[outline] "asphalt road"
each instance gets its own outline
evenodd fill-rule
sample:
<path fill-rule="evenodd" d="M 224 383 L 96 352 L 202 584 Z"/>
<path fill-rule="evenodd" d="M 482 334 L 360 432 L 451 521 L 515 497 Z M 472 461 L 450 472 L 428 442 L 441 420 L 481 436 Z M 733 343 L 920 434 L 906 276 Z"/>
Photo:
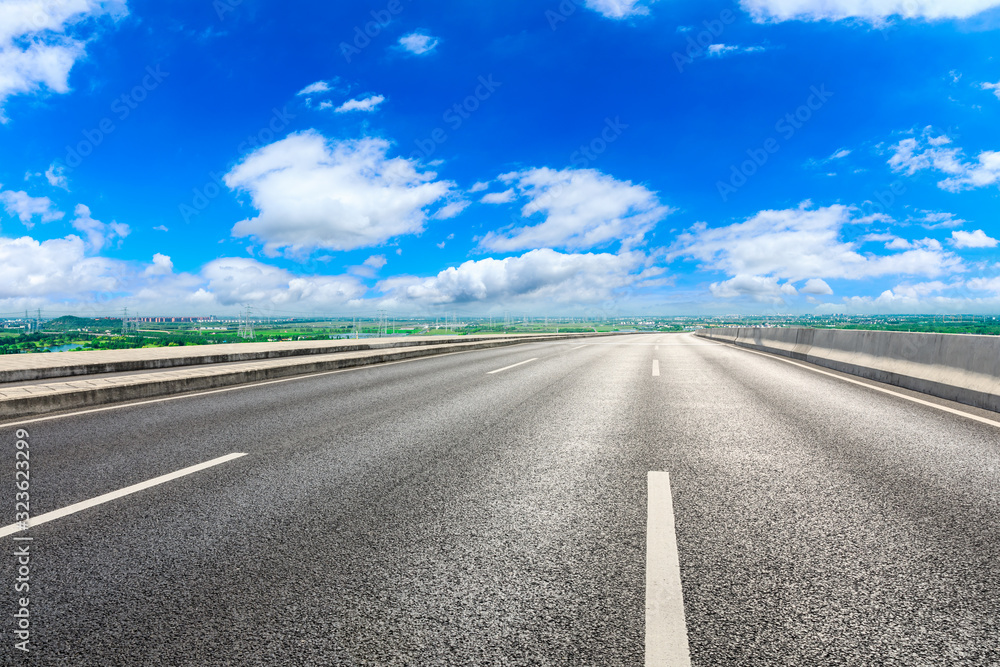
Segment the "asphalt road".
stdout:
<path fill-rule="evenodd" d="M 669 471 L 692 665 L 1000 665 L 1000 429 L 769 357 L 684 335 L 637 335 L 483 350 L 321 375 L 29 422 L 31 515 L 35 516 L 238 451 L 245 456 L 29 529 L 30 557 L 30 655 L 14 649 L 17 568 L 14 536 L 2 537 L 3 664 L 138 665 L 637 665 L 643 664 L 647 472 Z M 14 523 L 15 425 L 1 427 L 4 507 Z"/>

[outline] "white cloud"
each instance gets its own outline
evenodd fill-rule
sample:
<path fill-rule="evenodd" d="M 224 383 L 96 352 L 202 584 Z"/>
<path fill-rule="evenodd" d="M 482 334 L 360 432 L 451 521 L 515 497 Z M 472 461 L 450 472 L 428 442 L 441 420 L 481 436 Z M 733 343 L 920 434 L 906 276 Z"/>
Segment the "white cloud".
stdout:
<path fill-rule="evenodd" d="M 730 55 L 735 55 L 743 53 L 756 53 L 765 51 L 766 48 L 758 45 L 746 47 L 719 43 L 715 44 L 710 44 L 707 48 L 706 52 L 708 57 L 724 57 Z"/>
<path fill-rule="evenodd" d="M 171 259 L 169 256 L 158 253 L 154 254 L 152 264 L 145 269 L 144 274 L 146 276 L 166 275 L 173 272 L 173 264 Z"/>
<path fill-rule="evenodd" d="M 892 16 L 930 20 L 954 18 L 967 18 L 1000 5 L 1000 0 L 740 0 L 741 6 L 757 21 L 775 21 L 798 20 L 812 21 L 857 18 L 877 23 Z"/>
<path fill-rule="evenodd" d="M 360 111 L 369 112 L 374 110 L 386 99 L 381 95 L 375 95 L 364 98 L 348 100 L 335 109 L 335 113 L 344 113 L 352 111 Z"/>
<path fill-rule="evenodd" d="M 331 88 L 328 82 L 320 80 L 305 87 L 296 94 L 298 96 L 305 96 L 320 93 L 330 92 Z"/>
<path fill-rule="evenodd" d="M 41 242 L 27 236 L 18 238 L 0 237 L 0 304 L 13 305 L 11 300 L 36 298 L 52 302 L 67 299 L 89 300 L 94 293 L 117 291 L 124 285 L 122 264 L 105 258 L 88 256 L 83 240 L 73 234 L 65 238 L 52 239 Z"/>
<path fill-rule="evenodd" d="M 0 191 L 0 202 L 9 215 L 18 217 L 21 222 L 31 227 L 33 217 L 38 216 L 42 222 L 49 222 L 63 218 L 64 213 L 55 209 L 52 201 L 47 197 L 31 197 L 24 191 L 7 191 Z"/>
<path fill-rule="evenodd" d="M 353 266 L 348 268 L 349 273 L 365 278 L 374 278 L 380 269 L 384 267 L 387 263 L 385 255 L 371 255 L 359 266 Z"/>
<path fill-rule="evenodd" d="M 980 87 L 984 90 L 992 90 L 995 96 L 1000 100 L 1000 82 L 995 83 L 982 83 Z"/>
<path fill-rule="evenodd" d="M 709 57 L 720 57 L 734 51 L 738 51 L 740 47 L 733 45 L 728 45 L 720 43 L 715 44 L 710 44 L 707 49 L 707 53 Z"/>
<path fill-rule="evenodd" d="M 398 42 L 405 50 L 416 55 L 422 55 L 433 51 L 439 44 L 440 40 L 425 33 L 418 32 L 414 32 L 405 35 L 400 38 Z"/>
<path fill-rule="evenodd" d="M 816 278 L 808 280 L 800 290 L 800 293 L 816 295 L 831 295 L 834 293 L 832 289 L 824 280 Z"/>
<path fill-rule="evenodd" d="M 308 306 L 329 308 L 343 305 L 362 296 L 367 289 L 357 279 L 349 276 L 301 276 L 250 258 L 222 258 L 210 262 L 203 267 L 199 276 L 203 286 L 189 298 L 207 300 L 223 306 L 232 306 L 250 302 L 256 307 L 269 307 Z"/>
<path fill-rule="evenodd" d="M 910 241 L 899 237 L 893 237 L 885 244 L 885 248 L 891 250 L 905 250 L 921 248 L 927 248 L 933 250 L 942 250 L 942 245 L 938 240 L 930 238 L 915 240 Z"/>
<path fill-rule="evenodd" d="M 480 201 L 487 204 L 501 204 L 508 203 L 516 199 L 517 194 L 513 188 L 507 190 L 502 192 L 489 193 L 483 196 Z"/>
<path fill-rule="evenodd" d="M 935 170 L 950 176 L 938 182 L 938 187 L 946 191 L 957 192 L 997 184 L 1000 180 L 1000 151 L 983 151 L 977 157 L 975 162 L 968 161 L 959 147 L 947 147 L 952 141 L 945 135 L 934 137 L 926 134 L 919 139 L 909 138 L 901 141 L 891 148 L 893 153 L 888 162 L 893 170 L 911 175 L 922 170 Z"/>
<path fill-rule="evenodd" d="M 952 242 L 956 248 L 994 248 L 1000 243 L 997 239 L 987 236 L 983 230 L 979 229 L 972 232 L 968 232 L 960 230 L 951 231 Z"/>
<path fill-rule="evenodd" d="M 993 185 L 1000 182 L 1000 151 L 983 151 L 977 157 L 977 163 L 966 165 L 963 173 L 955 177 L 943 180 L 939 185 L 943 189 L 955 192 Z"/>
<path fill-rule="evenodd" d="M 164 225 L 159 225 L 152 228 L 155 229 L 153 230 L 167 232 L 170 230 Z"/>
<path fill-rule="evenodd" d="M 122 239 L 130 234 L 130 229 L 128 225 L 115 222 L 105 223 L 92 218 L 90 209 L 82 204 L 78 204 L 74 210 L 75 217 L 71 223 L 75 229 L 86 234 L 89 250 L 95 253 L 99 252 L 107 242 L 116 237 Z"/>
<path fill-rule="evenodd" d="M 756 301 L 763 302 L 778 303 L 783 302 L 785 297 L 796 294 L 797 290 L 790 282 L 780 284 L 778 278 L 771 276 L 761 276 L 740 274 L 728 280 L 712 283 L 709 287 L 711 294 L 717 298 L 729 299 L 743 297 L 749 297 Z"/>
<path fill-rule="evenodd" d="M 113 313 L 125 306 L 148 313 L 169 314 L 209 313 L 250 303 L 259 311 L 296 309 L 335 311 L 339 309 L 357 307 L 368 289 L 354 276 L 299 275 L 249 258 L 221 258 L 204 265 L 198 273 L 175 273 L 171 257 L 157 252 L 150 264 L 126 262 L 93 255 L 84 241 L 75 234 L 63 238 L 40 241 L 27 236 L 19 238 L 0 237 L 0 309 L 9 310 L 58 307 L 63 312 Z M 365 263 L 370 266 L 380 263 L 376 256 Z"/>
<path fill-rule="evenodd" d="M 898 237 L 894 237 L 884 245 L 886 249 L 895 250 L 909 249 L 912 247 L 909 241 L 905 239 Z"/>
<path fill-rule="evenodd" d="M 941 281 L 927 281 L 913 284 L 905 283 L 898 285 L 888 292 L 893 294 L 893 298 L 907 298 L 912 299 L 926 296 L 953 288 L 961 284 L 947 284 Z"/>
<path fill-rule="evenodd" d="M 967 286 L 971 289 L 977 291 L 987 291 L 995 294 L 1000 295 L 1000 277 L 980 277 L 972 279 L 967 282 Z"/>
<path fill-rule="evenodd" d="M 852 151 L 848 149 L 840 149 L 831 155 L 828 159 L 833 160 L 841 159 L 848 156 Z"/>
<path fill-rule="evenodd" d="M 427 215 L 425 209 L 445 197 L 454 185 L 450 182 L 435 180 L 436 173 L 418 171 L 416 162 L 407 159 L 386 157 L 390 144 L 383 139 L 369 138 L 353 141 L 328 140 L 314 130 L 294 134 L 257 150 L 232 169 L 225 177 L 225 183 L 232 189 L 248 192 L 259 215 L 236 223 L 232 232 L 235 237 L 253 236 L 264 244 L 264 252 L 271 256 L 283 250 L 292 256 L 317 248 L 346 250 L 377 245 L 397 236 L 422 232 Z"/>
<path fill-rule="evenodd" d="M 893 153 L 887 163 L 896 171 L 905 171 L 908 175 L 912 175 L 917 171 L 931 168 L 951 174 L 961 173 L 962 168 L 959 156 L 961 152 L 959 148 L 941 148 L 951 143 L 951 139 L 944 135 L 934 137 L 926 134 L 923 142 L 915 138 L 904 139 L 891 148 Z M 922 146 L 922 143 L 930 144 L 930 148 Z"/>
<path fill-rule="evenodd" d="M 931 229 L 950 228 L 960 226 L 966 222 L 964 219 L 956 218 L 954 214 L 949 212 L 929 211 L 922 211 L 923 215 L 919 217 L 912 218 L 912 221 L 917 222 L 927 229 Z"/>
<path fill-rule="evenodd" d="M 84 56 L 86 39 L 81 35 L 87 27 L 93 29 L 93 19 L 106 15 L 117 19 L 127 14 L 126 0 L 8 0 L 0 4 L 0 122 L 8 121 L 3 112 L 6 100 L 13 95 L 38 93 L 44 88 L 55 93 L 69 92 L 68 75 L 75 63 Z"/>
<path fill-rule="evenodd" d="M 538 306 L 548 309 L 559 306 L 601 302 L 613 298 L 619 291 L 658 271 L 643 270 L 647 263 L 644 255 L 639 252 L 616 254 L 603 253 L 567 254 L 547 248 L 532 250 L 520 256 L 501 259 L 490 258 L 466 262 L 457 267 L 451 267 L 430 278 L 404 276 L 394 277 L 380 282 L 376 287 L 387 295 L 386 304 L 401 307 L 426 307 L 449 304 L 475 304 L 481 306 L 512 304 L 528 310 Z"/>
<path fill-rule="evenodd" d="M 452 218 L 458 215 L 470 205 L 470 202 L 463 200 L 451 202 L 442 207 L 432 216 L 434 219 L 443 220 Z"/>
<path fill-rule="evenodd" d="M 500 180 L 513 184 L 528 201 L 521 209 L 522 216 L 526 218 L 542 213 L 544 220 L 538 224 L 489 233 L 481 240 L 480 247 L 501 251 L 513 251 L 533 248 L 552 247 L 571 249 L 586 249 L 621 241 L 623 249 L 636 245 L 672 210 L 660 204 L 657 194 L 640 185 L 634 185 L 629 181 L 619 181 L 594 169 L 573 169 L 557 170 L 542 168 L 509 173 L 501 176 Z"/>
<path fill-rule="evenodd" d="M 871 233 L 863 236 L 858 240 L 862 243 L 877 242 L 890 242 L 898 238 L 893 234 L 883 232 L 881 233 Z"/>
<path fill-rule="evenodd" d="M 589 8 L 599 13 L 608 18 L 617 19 L 622 19 L 634 16 L 649 15 L 649 10 L 646 0 L 585 0 L 585 5 Z M 656 0 L 649 0 L 650 3 Z"/>
<path fill-rule="evenodd" d="M 489 186 L 489 182 L 477 182 L 469 188 L 468 193 L 475 193 L 486 190 Z"/>
<path fill-rule="evenodd" d="M 879 313 L 957 313 L 984 312 L 995 313 L 1000 305 L 1000 278 L 976 278 L 968 281 L 956 280 L 947 283 L 939 280 L 914 283 L 902 283 L 875 296 L 858 296 L 846 297 L 839 303 L 828 303 L 818 308 L 818 312 Z"/>
<path fill-rule="evenodd" d="M 774 278 L 769 284 L 773 286 L 780 280 L 792 282 L 817 278 L 838 278 L 855 280 L 886 275 L 916 275 L 934 277 L 962 270 L 963 265 L 958 257 L 942 249 L 937 241 L 899 252 L 881 255 L 859 253 L 858 246 L 867 239 L 851 242 L 840 239 L 843 225 L 857 224 L 856 210 L 842 205 L 813 209 L 807 201 L 797 209 L 762 211 L 744 222 L 711 229 L 703 223 L 680 235 L 668 254 L 668 258 L 690 257 L 700 261 L 705 269 L 721 271 L 731 276 Z"/>
<path fill-rule="evenodd" d="M 65 173 L 65 166 L 54 163 L 45 171 L 45 176 L 50 185 L 64 189 L 68 191 L 68 182 Z"/>

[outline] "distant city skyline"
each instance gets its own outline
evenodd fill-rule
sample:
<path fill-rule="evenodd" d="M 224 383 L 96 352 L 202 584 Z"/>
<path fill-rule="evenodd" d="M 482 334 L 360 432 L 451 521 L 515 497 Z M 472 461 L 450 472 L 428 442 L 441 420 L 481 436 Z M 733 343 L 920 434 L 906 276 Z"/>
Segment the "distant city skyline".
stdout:
<path fill-rule="evenodd" d="M 48 317 L 111 315 L 122 310 L 161 317 L 234 316 L 248 305 L 267 317 L 372 316 L 380 309 L 402 317 L 529 315 L 609 318 L 638 315 L 1000 313 L 998 196 L 1000 192 L 1000 0 L 871 0 L 753 0 L 690 2 L 595 0 L 418 3 L 408 0 L 285 5 L 251 0 L 181 1 L 167 5 L 123 0 L 19 1 L 0 6 L 0 318 L 43 309 Z"/>

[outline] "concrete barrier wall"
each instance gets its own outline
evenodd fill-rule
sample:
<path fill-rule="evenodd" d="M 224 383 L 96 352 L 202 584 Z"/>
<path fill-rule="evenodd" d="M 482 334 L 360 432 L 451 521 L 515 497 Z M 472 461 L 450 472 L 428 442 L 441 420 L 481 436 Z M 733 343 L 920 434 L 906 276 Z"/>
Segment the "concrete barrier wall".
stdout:
<path fill-rule="evenodd" d="M 415 346 L 438 346 L 442 344 L 515 340 L 519 342 L 534 342 L 576 337 L 618 335 L 614 333 L 573 333 L 569 334 L 538 334 L 405 337 L 316 341 L 296 341 L 185 346 L 116 350 L 64 352 L 50 354 L 0 355 L 0 384 L 5 383 L 110 373 L 145 371 L 209 364 L 229 363 L 359 351 L 375 351 Z"/>
<path fill-rule="evenodd" d="M 732 328 L 699 329 L 697 336 L 781 355 L 863 377 L 978 407 L 1000 412 L 1000 337 L 947 334 L 797 328 Z"/>
<path fill-rule="evenodd" d="M 328 354 L 302 353 L 292 356 L 279 354 L 268 357 L 265 350 L 258 349 L 259 358 L 220 365 L 186 354 L 166 361 L 200 359 L 197 363 L 167 364 L 161 368 L 143 373 L 105 377 L 91 375 L 75 380 L 76 373 L 63 373 L 67 380 L 51 384 L 33 384 L 26 386 L 0 384 L 0 419 L 19 419 L 55 412 L 233 386 L 241 384 L 452 353 L 533 343 L 619 335 L 615 333 L 574 333 L 564 334 L 479 337 L 465 337 L 425 344 L 387 346 L 384 341 L 372 345 L 331 347 Z M 54 357 L 59 355 L 16 355 L 22 357 Z M 127 350 L 122 352 L 137 353 L 145 350 Z"/>

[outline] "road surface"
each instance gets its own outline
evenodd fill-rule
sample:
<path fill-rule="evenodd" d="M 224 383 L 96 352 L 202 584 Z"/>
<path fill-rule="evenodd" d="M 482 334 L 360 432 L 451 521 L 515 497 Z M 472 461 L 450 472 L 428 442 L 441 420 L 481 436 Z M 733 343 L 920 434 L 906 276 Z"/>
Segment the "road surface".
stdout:
<path fill-rule="evenodd" d="M 996 665 L 1000 654 L 1000 416 L 933 399 L 953 412 L 912 400 L 910 392 L 889 393 L 777 358 L 685 335 L 638 335 L 535 344 L 455 354 L 216 391 L 3 426 L 5 525 L 15 523 L 15 429 L 26 429 L 30 446 L 30 514 L 36 517 L 235 453 L 242 455 L 3 537 L 3 664 L 158 665 L 641 665 L 644 661 L 648 472 L 668 472 L 688 640 L 693 665 Z M 15 648 L 17 548 L 30 546 L 30 655 Z"/>

